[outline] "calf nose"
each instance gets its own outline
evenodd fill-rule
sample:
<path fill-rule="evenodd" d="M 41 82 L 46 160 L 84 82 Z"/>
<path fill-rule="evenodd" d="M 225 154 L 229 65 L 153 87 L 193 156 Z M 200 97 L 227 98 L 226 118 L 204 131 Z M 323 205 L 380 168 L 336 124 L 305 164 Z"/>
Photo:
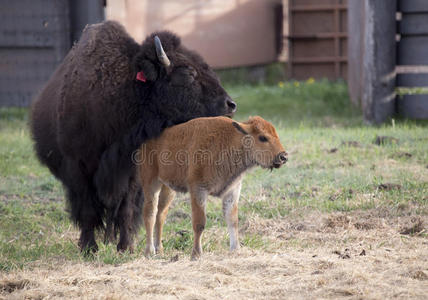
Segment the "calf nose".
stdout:
<path fill-rule="evenodd" d="M 285 163 L 288 161 L 287 153 L 283 152 L 279 154 L 278 157 L 279 161 L 284 164 Z"/>
<path fill-rule="evenodd" d="M 226 100 L 227 105 L 231 110 L 231 112 L 235 112 L 236 110 L 237 105 L 236 104 L 234 101 L 229 98 L 229 99 Z"/>

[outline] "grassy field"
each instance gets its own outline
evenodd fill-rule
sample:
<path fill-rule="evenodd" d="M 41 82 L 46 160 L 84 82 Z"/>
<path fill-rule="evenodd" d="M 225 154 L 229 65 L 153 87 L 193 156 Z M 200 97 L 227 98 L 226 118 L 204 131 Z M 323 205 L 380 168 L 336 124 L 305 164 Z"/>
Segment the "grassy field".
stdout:
<path fill-rule="evenodd" d="M 239 255 L 228 253 L 228 238 L 219 199 L 211 198 L 207 208 L 208 222 L 203 238 L 205 254 L 200 262 L 189 262 L 192 240 L 188 195 L 180 195 L 173 204 L 168 217 L 164 237 L 165 255 L 148 260 L 143 257 L 144 229 L 140 232 L 135 253 L 117 254 L 114 245 L 104 245 L 99 238 L 100 251 L 92 257 L 83 257 L 77 247 L 78 231 L 69 220 L 61 185 L 35 158 L 27 126 L 28 117 L 26 109 L 0 109 L 0 298 L 55 295 L 59 297 L 132 298 L 136 295 L 167 297 L 173 295 L 178 297 L 215 298 L 222 295 L 250 298 L 278 298 L 289 297 L 306 298 L 365 297 L 371 298 L 410 297 L 421 298 L 428 293 L 428 240 L 426 226 L 428 219 L 428 126 L 424 122 L 394 121 L 380 127 L 364 126 L 361 115 L 350 103 L 344 83 L 309 82 L 280 82 L 275 86 L 231 86 L 226 88 L 238 104 L 237 120 L 246 120 L 249 115 L 259 115 L 275 124 L 283 144 L 289 153 L 289 164 L 272 172 L 260 169 L 253 169 L 244 180 L 240 202 L 240 239 L 243 249 Z M 263 293 L 255 288 L 261 284 L 268 288 Z"/>

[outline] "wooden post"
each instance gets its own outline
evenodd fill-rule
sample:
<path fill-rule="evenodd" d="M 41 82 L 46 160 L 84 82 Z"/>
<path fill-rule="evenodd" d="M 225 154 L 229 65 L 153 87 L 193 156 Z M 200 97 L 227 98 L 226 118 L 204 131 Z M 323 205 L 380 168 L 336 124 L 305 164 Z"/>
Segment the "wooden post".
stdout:
<path fill-rule="evenodd" d="M 396 55 L 396 20 L 397 0 L 364 0 L 365 4 L 364 11 L 365 16 L 364 41 L 364 47 L 362 97 L 362 106 L 365 120 L 370 123 L 379 124 L 392 117 L 395 112 L 395 77 Z"/>
<path fill-rule="evenodd" d="M 364 45 L 364 1 L 358 0 L 349 0 L 348 3 L 348 88 L 351 101 L 357 106 L 361 107 L 361 101 L 363 85 L 362 84 Z"/>
<path fill-rule="evenodd" d="M 93 0 L 89 1 L 85 0 L 69 0 L 70 4 L 70 15 L 71 33 L 72 43 L 78 41 L 80 37 L 83 30 L 87 24 L 92 24 L 101 22 L 105 19 L 104 12 L 104 0 Z"/>

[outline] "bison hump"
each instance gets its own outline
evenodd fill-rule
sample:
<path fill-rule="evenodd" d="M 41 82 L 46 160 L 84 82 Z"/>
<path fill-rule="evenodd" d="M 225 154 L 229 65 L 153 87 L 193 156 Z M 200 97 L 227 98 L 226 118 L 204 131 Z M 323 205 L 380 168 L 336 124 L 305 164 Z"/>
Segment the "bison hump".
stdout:
<path fill-rule="evenodd" d="M 61 137 L 68 146 L 75 149 L 67 149 L 71 152 L 81 152 L 78 148 L 85 147 L 85 143 L 92 139 L 100 140 L 102 144 L 109 144 L 106 138 L 114 140 L 116 135 L 123 131 L 126 126 L 123 122 L 125 116 L 130 114 L 129 110 L 133 110 L 132 95 L 133 73 L 132 60 L 140 47 L 126 32 L 124 28 L 116 22 L 108 21 L 101 23 L 87 26 L 84 30 L 80 39 L 72 48 L 60 67 L 64 69 L 60 77 L 55 80 L 59 84 L 60 94 L 58 109 L 58 117 Z"/>
<path fill-rule="evenodd" d="M 129 36 L 121 25 L 112 21 L 108 21 L 103 23 L 87 26 L 83 32 L 81 38 L 71 51 L 70 64 L 69 62 L 70 69 L 68 73 L 70 77 L 66 82 L 76 85 L 85 92 L 93 91 L 95 93 L 102 93 L 106 95 L 114 94 L 120 86 L 133 79 L 133 71 L 131 63 L 135 53 L 139 50 L 139 45 Z"/>

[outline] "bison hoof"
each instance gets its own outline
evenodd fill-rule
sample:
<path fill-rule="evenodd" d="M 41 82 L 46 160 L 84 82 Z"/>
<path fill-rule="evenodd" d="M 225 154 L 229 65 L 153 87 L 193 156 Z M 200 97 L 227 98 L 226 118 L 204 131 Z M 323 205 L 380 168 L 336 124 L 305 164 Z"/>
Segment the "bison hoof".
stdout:
<path fill-rule="evenodd" d="M 116 242 L 116 236 L 113 231 L 106 231 L 104 238 L 104 242 L 107 246 L 107 244 Z"/>
<path fill-rule="evenodd" d="M 129 253 L 133 253 L 134 251 L 134 246 L 129 243 L 118 243 L 117 247 L 117 251 L 121 253 L 128 251 Z"/>
<path fill-rule="evenodd" d="M 88 255 L 90 255 L 98 251 L 98 246 L 93 236 L 89 234 L 90 235 L 82 233 L 80 237 L 79 242 L 78 244 L 81 251 L 85 256 Z"/>
<path fill-rule="evenodd" d="M 90 244 L 88 244 L 84 246 L 79 244 L 81 252 L 84 256 L 90 256 L 98 251 L 98 246 L 95 242 L 95 244 L 88 245 Z"/>

